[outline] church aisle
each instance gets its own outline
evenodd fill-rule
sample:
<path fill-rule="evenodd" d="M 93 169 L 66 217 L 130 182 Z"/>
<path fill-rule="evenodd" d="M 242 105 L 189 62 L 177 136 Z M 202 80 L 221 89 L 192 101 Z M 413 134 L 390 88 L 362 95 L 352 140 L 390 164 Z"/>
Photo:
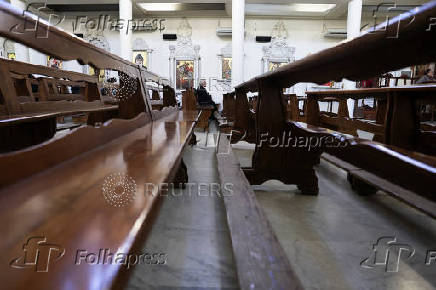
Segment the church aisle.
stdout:
<path fill-rule="evenodd" d="M 272 225 L 275 232 L 297 274 L 307 289 L 436 289 L 436 264 L 432 259 L 430 265 L 426 265 L 428 251 L 435 250 L 436 220 L 379 191 L 375 196 L 360 196 L 353 192 L 346 179 L 346 173 L 323 160 L 316 170 L 320 186 L 320 195 L 315 197 L 298 195 L 296 186 L 288 186 L 276 181 L 269 181 L 261 186 L 254 186 L 257 198 Z M 379 249 L 377 253 L 380 263 L 388 252 L 387 265 L 375 265 L 371 263 L 375 259 L 373 246 Z M 404 247 L 397 272 L 395 268 L 397 254 L 400 247 Z M 367 257 L 370 261 L 366 267 L 360 265 Z M 391 245 L 384 243 L 396 239 Z M 410 257 L 408 250 L 415 251 Z"/>
<path fill-rule="evenodd" d="M 188 168 L 190 186 L 183 190 L 176 189 L 174 194 L 169 193 L 163 201 L 162 206 L 147 240 L 143 247 L 142 252 L 165 253 L 167 257 L 165 265 L 137 265 L 131 276 L 126 289 L 206 289 L 238 289 L 238 284 L 229 231 L 227 226 L 225 209 L 222 198 L 206 189 L 206 185 L 219 182 L 216 167 L 215 147 L 206 148 L 199 143 L 197 146 L 186 148 L 183 158 Z M 195 132 L 200 141 L 204 139 L 201 133 Z M 201 191 L 197 189 L 201 184 Z"/>

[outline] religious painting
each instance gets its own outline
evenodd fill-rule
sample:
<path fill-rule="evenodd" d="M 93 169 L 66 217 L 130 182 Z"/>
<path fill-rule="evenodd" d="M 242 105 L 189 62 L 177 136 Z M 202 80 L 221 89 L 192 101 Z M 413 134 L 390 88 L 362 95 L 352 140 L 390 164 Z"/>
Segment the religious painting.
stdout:
<path fill-rule="evenodd" d="M 105 81 L 105 70 L 100 70 L 99 78 L 99 82 L 101 82 Z M 93 67 L 91 66 L 89 66 L 89 75 L 95 76 L 93 75 L 95 75 L 95 71 Z"/>
<path fill-rule="evenodd" d="M 227 80 L 231 80 L 232 66 L 232 58 L 223 58 L 222 61 L 222 79 Z"/>
<path fill-rule="evenodd" d="M 62 69 L 62 61 L 54 58 L 50 56 L 47 56 L 47 66 L 53 68 Z"/>
<path fill-rule="evenodd" d="M 178 90 L 183 89 L 188 89 L 193 87 L 194 85 L 194 61 L 192 60 L 178 60 L 176 63 L 176 87 Z"/>
<path fill-rule="evenodd" d="M 7 58 L 11 60 L 15 60 L 16 58 L 16 54 L 14 53 L 8 53 L 7 56 Z"/>
<path fill-rule="evenodd" d="M 273 71 L 282 66 L 288 64 L 285 62 L 276 62 L 270 61 L 268 67 L 268 71 Z"/>
<path fill-rule="evenodd" d="M 133 51 L 133 63 L 136 63 L 134 64 L 142 66 L 146 68 L 147 60 L 147 52 L 145 51 Z"/>

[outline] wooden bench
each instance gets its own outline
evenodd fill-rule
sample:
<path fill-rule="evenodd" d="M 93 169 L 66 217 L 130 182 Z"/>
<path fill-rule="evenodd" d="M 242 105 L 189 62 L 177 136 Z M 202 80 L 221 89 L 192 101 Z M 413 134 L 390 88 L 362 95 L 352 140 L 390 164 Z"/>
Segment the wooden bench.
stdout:
<path fill-rule="evenodd" d="M 196 127 L 202 129 L 207 132 L 208 132 L 209 128 L 209 119 L 211 116 L 213 108 L 213 106 L 202 106 L 197 103 L 197 98 L 193 89 L 186 89 L 182 94 L 182 102 L 183 106 L 182 106 L 184 111 L 191 111 L 196 110 L 200 113 L 198 122 Z"/>
<path fill-rule="evenodd" d="M 436 154 L 436 144 L 431 142 L 436 136 L 436 130 L 426 125 L 422 126 L 419 117 L 419 110 L 420 104 L 436 104 L 436 86 L 432 85 L 419 85 L 421 86 L 374 88 L 370 88 L 351 90 L 341 90 L 327 91 L 307 92 L 307 98 L 310 103 L 305 113 L 308 124 L 329 128 L 330 129 L 357 136 L 357 130 L 361 130 L 374 134 L 373 140 L 386 144 L 430 154 Z M 354 118 L 350 118 L 347 102 L 349 98 L 354 99 L 356 104 L 359 99 L 370 98 L 374 98 L 374 104 L 373 115 L 362 115 Z M 319 105 L 319 101 L 338 102 L 338 108 L 337 113 L 329 112 L 320 112 Z"/>
<path fill-rule="evenodd" d="M 306 145 L 300 148 L 281 146 L 271 146 L 265 139 L 265 135 L 276 142 L 288 137 L 308 139 L 333 137 L 337 136 L 338 140 L 345 136 L 322 128 L 319 122 L 335 118 L 327 114 L 320 119 L 318 101 L 312 96 L 308 97 L 306 103 L 306 120 L 308 124 L 316 125 L 309 128 L 297 125 L 298 123 L 287 121 L 286 106 L 283 101 L 283 88 L 290 87 L 299 82 L 325 83 L 331 80 L 347 78 L 352 80 L 365 79 L 372 75 L 379 75 L 385 72 L 420 63 L 430 62 L 435 58 L 436 52 L 429 49 L 416 54 L 410 54 L 398 61 L 403 52 L 413 50 L 416 42 L 428 41 L 435 42 L 436 31 L 425 32 L 426 19 L 436 11 L 436 2 L 430 2 L 410 14 L 405 14 L 404 18 L 412 18 L 416 21 L 406 29 L 404 23 L 392 23 L 389 29 L 400 28 L 402 35 L 397 39 L 385 39 L 383 32 L 366 34 L 351 41 L 323 51 L 291 64 L 284 66 L 273 72 L 259 76 L 236 87 L 236 96 L 241 95 L 241 99 L 246 102 L 246 92 L 258 92 L 258 102 L 255 118 L 256 147 L 253 159 L 253 167 L 244 171 L 251 184 L 259 184 L 269 179 L 277 179 L 289 184 L 297 184 L 303 193 L 316 194 L 318 190 L 317 179 L 313 169 L 317 163 L 317 159 L 326 149 L 321 145 L 309 151 Z M 391 127 L 381 130 L 379 125 L 353 120 L 348 121 L 358 124 L 353 127 L 348 123 L 346 129 L 360 128 L 373 130 L 378 134 L 385 134 L 389 138 L 390 150 L 392 158 L 402 159 L 402 154 L 412 159 L 416 156 L 415 150 L 417 126 L 419 129 L 414 101 L 424 99 L 432 101 L 427 88 L 387 88 L 396 95 L 392 100 L 392 115 L 392 119 L 386 123 Z M 381 143 L 374 143 L 369 147 L 372 157 L 368 162 L 378 164 L 376 149 L 383 151 Z M 338 114 L 345 120 L 348 113 L 344 105 L 346 100 L 341 98 Z M 385 180 L 404 188 L 408 187 L 392 177 L 383 176 Z M 412 163 L 401 163 L 400 172 L 408 172 Z M 377 175 L 375 169 L 362 166 L 361 169 Z M 374 53 L 388 50 L 390 54 L 381 53 L 383 59 L 376 57 Z M 344 149 L 344 153 L 360 154 L 354 149 Z M 427 180 L 422 186 L 430 190 L 432 186 Z M 421 196 L 423 192 L 408 188 L 417 196 Z M 434 178 L 433 168 L 430 166 L 427 174 Z M 361 89 L 377 92 L 385 89 Z M 354 66 L 348 66 L 351 61 Z M 334 91 L 331 94 L 341 94 Z M 397 48 L 391 51 L 392 46 Z M 404 173 L 401 178 L 406 178 Z"/>
<path fill-rule="evenodd" d="M 269 179 L 276 179 L 288 184 L 297 184 L 303 194 L 318 194 L 318 184 L 314 168 L 321 154 L 340 167 L 351 172 L 349 179 L 353 187 L 359 189 L 380 188 L 433 216 L 436 210 L 434 183 L 436 179 L 436 161 L 433 157 L 394 146 L 360 139 L 324 128 L 290 120 L 287 111 L 288 104 L 284 101 L 283 90 L 300 82 L 324 83 L 345 78 L 353 80 L 366 79 L 371 76 L 419 63 L 432 62 L 436 57 L 436 52 L 432 47 L 436 42 L 436 30 L 426 31 L 429 17 L 436 13 L 436 2 L 430 2 L 391 21 L 389 26 L 382 24 L 377 27 L 381 33 L 369 33 L 282 67 L 255 78 L 236 87 L 236 111 L 234 128 L 246 132 L 251 130 L 256 145 L 251 168 L 242 171 L 226 137 L 220 136 L 217 155 L 220 178 L 227 215 L 239 280 L 241 288 L 298 289 L 302 287 L 285 256 L 262 210 L 258 205 L 250 184 L 259 184 Z M 391 121 L 389 130 L 401 130 L 400 123 L 408 127 L 398 135 L 396 144 L 404 144 L 411 130 L 410 123 L 396 119 Z M 305 106 L 306 112 L 318 112 L 305 115 L 307 123 L 313 122 L 312 118 L 319 117 L 318 101 L 308 97 Z M 404 111 L 408 119 L 412 112 L 416 113 L 411 100 L 396 102 L 395 110 Z M 259 92 L 255 112 L 250 111 L 247 92 Z M 397 38 L 387 38 L 384 31 L 397 31 L 401 36 Z M 320 145 L 311 142 L 321 140 L 327 140 L 339 146 L 328 146 L 325 142 Z M 250 113 L 255 117 L 255 129 L 250 129 Z M 277 262 L 286 274 L 281 276 L 275 267 Z M 288 140 L 297 140 L 297 146 L 286 146 Z M 419 43 L 432 43 L 426 50 Z M 233 185 L 232 190 L 226 190 L 225 185 L 229 183 Z M 294 113 L 297 113 L 297 103 L 293 101 Z M 341 114 L 346 114 L 342 105 Z M 415 55 L 409 51 L 420 51 Z M 300 137 L 303 142 L 299 144 Z"/>
<path fill-rule="evenodd" d="M 153 111 L 154 110 L 159 110 L 159 111 L 166 107 L 175 107 L 177 106 L 177 102 L 175 96 L 175 92 L 173 88 L 168 85 L 165 85 L 161 87 L 163 88 L 157 88 L 153 87 L 152 94 L 151 102 Z M 159 91 L 163 91 L 163 97 L 161 100 L 160 98 Z"/>
<path fill-rule="evenodd" d="M 0 137 L 4 140 L 0 146 L 0 152 L 7 152 L 24 148 L 28 146 L 38 144 L 53 137 L 57 130 L 74 128 L 87 123 L 91 125 L 104 122 L 119 115 L 117 104 L 105 104 L 105 100 L 100 93 L 101 84 L 98 83 L 98 78 L 94 76 L 15 61 L 1 59 L 0 63 L 2 74 L 2 78 L 0 82 L 0 105 L 4 108 L 0 114 Z M 74 122 L 67 124 L 63 121 L 65 116 L 73 116 Z"/>
<path fill-rule="evenodd" d="M 36 38 L 33 32 L 12 33 L 10 28 L 33 18 L 5 2 L 0 2 L 0 35 L 62 60 L 77 60 L 82 64 L 92 65 L 96 70 L 115 70 L 121 75 L 119 89 L 123 91 L 128 83 L 136 82 L 138 89 L 119 101 L 119 105 L 105 105 L 105 109 L 119 108 L 119 116 L 124 119 L 113 119 L 95 126 L 83 126 L 44 143 L 13 152 L 0 155 L 0 220 L 3 225 L 1 232 L 4 236 L 0 244 L 0 248 L 7 254 L 2 257 L 0 278 L 5 289 L 57 289 L 62 285 L 75 289 L 122 289 L 132 268 L 120 263 L 76 263 L 76 254 L 81 250 L 99 254 L 100 249 L 108 249 L 113 253 L 138 254 L 152 224 L 159 205 L 161 189 L 158 185 L 174 181 L 182 168 L 182 152 L 190 138 L 198 117 L 194 113 L 184 112 L 169 107 L 157 112 L 153 111 L 146 93 L 146 83 L 151 81 L 166 85 L 160 77 L 52 26 L 47 39 Z M 0 122 L 5 128 L 14 124 L 32 124 L 81 111 L 73 105 L 78 101 L 50 101 L 49 112 L 36 114 L 23 113 L 19 101 L 9 95 L 14 90 L 2 76 L 0 81 L 7 114 Z M 120 188 L 112 188 L 110 181 L 120 177 L 128 189 L 134 189 L 129 198 L 130 204 L 110 204 L 105 198 L 105 192 L 112 191 L 117 192 Z M 26 248 L 31 253 L 39 252 L 39 257 L 49 259 L 45 268 L 25 253 Z M 69 112 L 56 109 L 51 104 L 70 103 Z M 45 22 L 40 22 L 38 28 L 44 30 L 50 29 Z M 31 239 L 39 242 L 29 249 Z M 149 184 L 155 185 L 151 191 L 147 189 Z M 62 80 L 65 72 L 59 71 Z M 49 274 L 37 271 L 49 270 Z M 121 209 L 115 205 L 125 205 Z M 94 105 L 93 101 L 86 105 Z"/>

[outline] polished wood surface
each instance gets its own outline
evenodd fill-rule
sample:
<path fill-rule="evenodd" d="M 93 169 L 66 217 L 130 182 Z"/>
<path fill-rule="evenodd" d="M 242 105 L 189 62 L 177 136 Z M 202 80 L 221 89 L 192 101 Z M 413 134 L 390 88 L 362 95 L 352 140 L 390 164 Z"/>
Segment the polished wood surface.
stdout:
<path fill-rule="evenodd" d="M 55 104 L 52 102 L 47 102 L 29 103 L 21 105 L 23 113 L 15 115 L 4 116 L 0 116 L 0 127 L 21 123 L 29 122 L 56 117 L 84 113 L 108 111 L 117 111 L 119 106 L 113 105 L 106 105 L 99 101 L 89 102 L 76 101 L 74 102 L 60 101 Z"/>
<path fill-rule="evenodd" d="M 182 107 L 184 111 L 191 111 L 196 110 L 197 106 L 197 99 L 196 97 L 193 89 L 188 89 L 182 93 Z"/>
<path fill-rule="evenodd" d="M 144 113 L 131 120 L 121 120 L 117 119 L 109 121 L 100 127 L 88 126 L 76 129 L 60 139 L 53 139 L 43 144 L 38 145 L 16 152 L 5 154 L 0 154 L 0 163 L 1 171 L 5 173 L 0 175 L 0 188 L 49 168 L 83 153 L 91 150 L 142 126 L 148 123 L 148 119 Z M 29 164 L 26 166 L 16 166 L 16 164 Z"/>
<path fill-rule="evenodd" d="M 145 183 L 158 184 L 171 181 L 174 176 L 181 158 L 181 153 L 193 128 L 194 122 L 161 122 L 157 121 L 143 126 L 134 131 L 97 148 L 91 152 L 80 154 L 75 158 L 0 190 L 0 221 L 3 225 L 1 229 L 3 236 L 0 247 L 5 254 L 2 258 L 0 275 L 4 289 L 107 289 L 111 287 L 121 269 L 121 265 L 93 265 L 87 264 L 75 265 L 76 252 L 80 249 L 98 253 L 100 248 L 127 254 L 142 233 L 141 229 L 147 224 L 151 210 L 158 197 L 156 191 L 153 195 L 144 192 Z M 37 273 L 33 268 L 21 269 L 14 269 L 8 266 L 12 260 L 23 255 L 23 245 L 31 236 L 43 236 L 47 238 L 47 243 L 55 244 L 65 249 L 65 256 L 51 263 L 49 273 Z M 102 187 L 105 177 L 114 173 L 126 174 L 135 180 L 137 186 L 136 197 L 132 203 L 120 208 L 114 207 L 107 203 L 102 194 Z M 33 159 L 27 158 L 25 163 L 17 163 L 9 165 L 14 169 L 31 163 Z"/>
<path fill-rule="evenodd" d="M 427 96 L 429 92 L 430 93 L 436 93 L 436 85 L 415 85 L 411 86 L 392 87 L 372 88 L 363 88 L 347 90 L 331 90 L 311 91 L 307 91 L 306 94 L 315 96 L 330 97 L 330 96 L 337 97 L 354 98 L 369 97 L 373 97 L 379 95 L 386 95 L 386 93 L 395 92 L 399 92 L 406 93 L 411 96 L 415 97 L 417 93 L 422 93 L 423 96 Z"/>
<path fill-rule="evenodd" d="M 152 112 L 153 116 L 153 120 L 158 120 L 168 122 L 187 121 L 196 122 L 198 121 L 200 112 L 196 111 L 197 110 L 191 111 L 185 111 L 172 107 L 167 107 L 160 111 L 154 111 Z"/>

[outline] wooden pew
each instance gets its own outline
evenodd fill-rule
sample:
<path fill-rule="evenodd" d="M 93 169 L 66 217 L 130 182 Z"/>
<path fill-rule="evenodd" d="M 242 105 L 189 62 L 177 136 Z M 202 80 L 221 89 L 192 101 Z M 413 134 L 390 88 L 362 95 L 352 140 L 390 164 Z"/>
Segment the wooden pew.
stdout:
<path fill-rule="evenodd" d="M 0 146 L 0 152 L 7 152 L 24 148 L 28 146 L 38 144 L 53 137 L 59 126 L 56 121 L 66 116 L 84 116 L 84 121 L 63 125 L 61 129 L 78 127 L 83 123 L 93 124 L 102 123 L 111 118 L 118 117 L 118 106 L 106 104 L 100 93 L 100 85 L 97 77 L 74 72 L 64 71 L 57 69 L 15 61 L 0 59 L 0 65 L 5 76 L 0 81 L 1 95 L 6 109 L 0 115 L 0 136 L 4 140 Z M 13 109 L 9 104 L 16 103 L 17 113 L 10 113 Z"/>
<path fill-rule="evenodd" d="M 197 103 L 197 98 L 193 89 L 191 89 L 193 88 L 185 90 L 182 94 L 182 98 L 183 110 L 186 111 L 191 111 L 196 110 L 200 112 L 200 114 L 197 125 L 196 127 L 208 132 L 209 124 L 209 118 L 211 117 L 211 113 L 213 109 L 213 106 L 202 106 Z"/>
<path fill-rule="evenodd" d="M 417 48 L 417 44 L 428 41 L 436 45 L 436 30 L 426 31 L 428 17 L 436 12 L 436 2 L 430 2 L 413 11 L 395 19 L 388 27 L 388 32 L 398 28 L 401 37 L 394 39 L 385 37 L 386 30 L 382 30 L 383 25 L 378 26 L 379 32 L 366 34 L 351 41 L 341 44 L 280 68 L 272 73 L 268 73 L 255 78 L 236 87 L 236 92 L 259 92 L 256 116 L 256 147 L 253 159 L 253 168 L 245 171 L 250 184 L 258 184 L 269 179 L 277 179 L 287 183 L 297 184 L 303 193 L 316 194 L 318 190 L 316 176 L 313 170 L 321 153 L 326 151 L 325 146 L 293 148 L 273 147 L 265 141 L 265 133 L 270 139 L 279 140 L 284 136 L 308 138 L 334 137 L 341 142 L 344 136 L 317 126 L 308 128 L 299 125 L 299 123 L 286 121 L 286 107 L 283 103 L 282 88 L 290 87 L 299 82 L 312 82 L 320 84 L 333 80 L 349 79 L 354 81 L 420 63 L 427 63 L 436 58 L 436 52 L 430 49 L 421 50 L 417 53 L 409 53 Z M 392 106 L 392 119 L 387 123 L 391 126 L 385 130 L 391 145 L 389 149 L 393 158 L 401 159 L 405 156 L 417 156 L 411 150 L 415 150 L 417 125 L 416 110 L 414 105 L 415 99 L 431 99 L 424 89 L 410 88 L 416 97 L 397 91 Z M 306 100 L 306 112 L 317 112 L 317 114 L 308 113 L 306 117 L 307 124 L 319 125 L 319 104 L 313 97 Z M 376 143 L 366 148 L 375 156 L 385 151 L 382 144 Z M 373 130 L 380 134 L 385 133 L 376 125 L 359 123 L 360 128 Z M 391 176 L 382 176 L 385 180 L 404 188 L 408 188 L 406 184 L 402 184 Z M 401 178 L 406 179 L 409 163 L 401 163 Z M 341 118 L 347 119 L 343 100 L 339 111 Z M 353 152 L 359 154 L 355 146 L 346 147 L 342 152 Z M 424 172 L 434 178 L 434 168 L 427 165 L 428 170 Z M 408 26 L 401 20 L 413 18 L 413 23 Z M 362 166 L 360 169 L 376 174 L 371 168 Z M 429 190 L 431 186 L 427 181 L 421 185 Z M 415 196 L 421 196 L 422 191 L 412 191 Z M 417 197 L 417 207 L 422 208 L 421 203 Z M 377 164 L 378 160 L 374 158 L 370 162 Z M 404 153 L 400 153 L 404 148 L 409 149 Z"/>
<path fill-rule="evenodd" d="M 163 88 L 163 107 L 176 107 L 177 105 L 176 97 L 174 88 L 173 88 L 168 85 L 164 85 Z"/>
<path fill-rule="evenodd" d="M 270 178 L 297 185 L 304 194 L 318 194 L 317 178 L 314 169 L 322 153 L 338 166 L 347 170 L 353 187 L 362 190 L 370 191 L 374 188 L 382 189 L 430 215 L 435 216 L 436 206 L 434 183 L 436 179 L 436 161 L 433 157 L 397 147 L 360 139 L 317 126 L 309 125 L 319 121 L 319 106 L 316 98 L 307 98 L 304 111 L 318 114 L 308 113 L 305 117 L 308 124 L 288 120 L 287 105 L 283 100 L 283 90 L 300 82 L 312 82 L 320 84 L 345 78 L 356 81 L 419 63 L 428 63 L 436 58 L 436 52 L 433 48 L 436 43 L 436 30 L 428 30 L 428 19 L 436 13 L 436 0 L 394 19 L 377 27 L 376 32 L 367 34 L 279 68 L 237 86 L 234 93 L 241 103 L 236 105 L 236 112 L 242 112 L 242 117 L 235 116 L 235 124 L 240 118 L 246 131 L 250 110 L 246 96 L 247 92 L 259 92 L 255 113 L 255 152 L 253 158 L 253 168 L 244 171 L 246 180 L 226 138 L 220 137 L 217 156 L 222 187 L 229 182 L 233 184 L 232 196 L 224 199 L 240 285 L 243 289 L 254 288 L 285 289 L 297 289 L 302 288 L 288 261 L 283 261 L 281 250 L 262 211 L 258 206 L 249 184 L 260 184 Z M 416 129 L 416 124 L 411 125 L 410 117 L 415 110 L 412 98 L 402 97 L 394 103 L 394 110 L 405 112 L 407 123 L 398 119 L 390 121 L 392 134 L 396 134 L 396 145 L 407 144 L 411 131 Z M 278 262 L 291 279 L 282 279 L 274 267 Z M 297 146 L 288 146 L 282 141 L 297 140 Z M 386 36 L 394 31 L 401 36 L 393 39 Z M 266 251 L 271 259 L 256 260 L 256 257 L 262 257 Z M 340 114 L 344 119 L 347 113 L 342 105 Z M 400 125 L 407 126 L 402 133 Z M 278 284 L 270 285 L 271 279 Z M 430 44 L 423 48 L 422 43 Z M 328 147 L 325 140 L 333 146 Z M 229 190 L 222 190 L 227 195 Z M 258 255 L 250 255 L 253 251 Z M 317 145 L 310 142 L 317 141 Z M 321 139 L 324 143 L 318 144 Z"/>
<path fill-rule="evenodd" d="M 436 86 L 432 85 L 422 85 L 420 86 L 382 88 L 370 88 L 351 90 L 319 91 L 315 92 L 307 92 L 307 97 L 313 105 L 307 111 L 308 124 L 329 128 L 336 131 L 357 136 L 357 129 L 375 134 L 373 140 L 389 145 L 393 145 L 402 148 L 432 154 L 436 151 L 436 145 L 430 141 L 436 136 L 436 131 L 431 128 L 424 126 L 424 131 L 418 118 L 418 103 L 430 104 L 434 104 L 436 99 Z M 354 99 L 357 102 L 361 98 L 374 98 L 375 106 L 372 120 L 361 118 L 350 118 L 347 103 L 348 98 Z M 327 100 L 338 102 L 338 112 L 335 114 L 320 112 L 318 102 Z M 427 137 L 422 138 L 423 135 Z"/>
<path fill-rule="evenodd" d="M 189 112 L 180 112 L 175 108 L 166 108 L 156 115 L 152 110 L 146 92 L 146 82 L 162 83 L 160 77 L 65 32 L 40 22 L 38 28 L 45 31 L 50 30 L 46 38 L 37 38 L 33 32 L 13 33 L 10 28 L 27 21 L 36 19 L 4 2 L 0 2 L 0 35 L 21 43 L 62 60 L 77 60 L 82 64 L 93 65 L 96 69 L 115 70 L 124 78 L 120 81 L 119 89 L 129 91 L 128 84 L 136 83 L 138 88 L 119 101 L 119 116 L 125 120 L 114 119 L 97 126 L 86 126 L 76 129 L 61 137 L 18 151 L 0 155 L 0 188 L 2 233 L 4 237 L 0 243 L 0 247 L 6 254 L 1 259 L 1 278 L 4 289 L 59 289 L 65 286 L 74 289 L 122 289 L 130 272 L 128 267 L 120 263 L 84 263 L 78 265 L 76 260 L 78 251 L 83 250 L 98 254 L 101 249 L 108 249 L 111 253 L 138 254 L 151 226 L 159 205 L 162 189 L 156 185 L 172 182 L 180 170 L 183 150 L 191 136 L 197 117 Z M 23 114 L 21 105 L 13 95 L 14 89 L 10 82 L 5 82 L 7 69 L 0 65 L 0 81 L 6 116 L 0 123 L 8 126 L 13 123 L 38 125 L 39 121 L 51 120 L 66 112 L 49 107 L 52 111 L 35 115 L 29 113 Z M 115 203 L 119 208 L 105 199 L 105 193 L 113 191 L 117 193 L 118 188 L 111 188 L 111 180 L 119 177 L 127 183 L 128 189 L 133 189 L 127 204 Z M 40 258 L 46 257 L 48 264 L 42 266 L 23 250 L 27 249 L 31 253 L 39 253 Z M 74 101 L 50 101 L 50 105 L 69 102 L 71 114 L 77 112 Z M 38 243 L 31 248 L 29 242 L 36 239 Z M 59 70 L 60 78 L 64 72 Z M 155 186 L 148 190 L 150 184 Z M 95 106 L 94 102 L 87 103 Z"/>
<path fill-rule="evenodd" d="M 194 122 L 149 122 L 144 112 L 135 119 L 114 121 L 100 128 L 90 127 L 80 128 L 64 138 L 60 139 L 14 154 L 1 155 L 1 210 L 0 219 L 4 225 L 2 232 L 6 235 L 0 244 L 0 248 L 7 253 L 2 259 L 2 284 L 8 289 L 21 289 L 31 287 L 35 289 L 55 289 L 67 281 L 76 289 L 98 288 L 103 289 L 115 287 L 126 274 L 122 264 L 90 264 L 74 265 L 77 251 L 81 249 L 98 253 L 99 249 L 108 249 L 112 252 L 139 253 L 142 241 L 151 225 L 153 215 L 160 197 L 159 191 L 145 192 L 146 184 L 163 184 L 173 180 L 181 161 L 181 154 L 194 126 Z M 31 269 L 25 271 L 9 267 L 9 262 L 23 254 L 22 247 L 29 237 L 42 236 L 47 238 L 47 243 L 58 245 L 65 250 L 65 256 L 50 265 L 50 276 L 42 275 Z M 135 182 L 137 191 L 135 201 L 121 209 L 108 204 L 101 191 L 106 178 L 114 174 L 131 177 Z M 100 271 L 98 277 L 93 274 L 96 270 Z M 12 182 L 12 186 L 2 187 Z"/>
<path fill-rule="evenodd" d="M 230 93 L 223 94 L 223 106 L 222 117 L 225 117 L 228 122 L 233 122 L 235 118 L 234 116 L 235 114 L 235 96 L 234 92 L 230 92 Z"/>

